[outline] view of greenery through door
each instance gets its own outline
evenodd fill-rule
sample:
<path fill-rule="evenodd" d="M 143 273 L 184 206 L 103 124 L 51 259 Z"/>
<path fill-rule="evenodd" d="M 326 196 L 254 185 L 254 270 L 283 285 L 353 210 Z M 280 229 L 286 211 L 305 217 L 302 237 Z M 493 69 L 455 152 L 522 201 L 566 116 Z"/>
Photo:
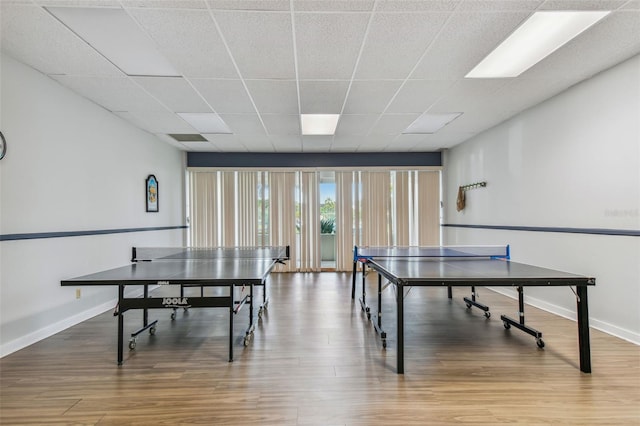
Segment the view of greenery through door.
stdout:
<path fill-rule="evenodd" d="M 336 234 L 336 227 L 335 223 L 336 217 L 336 195 L 335 172 L 331 171 L 320 171 L 320 189 L 319 193 L 320 221 L 321 257 L 322 268 L 336 268 Z"/>

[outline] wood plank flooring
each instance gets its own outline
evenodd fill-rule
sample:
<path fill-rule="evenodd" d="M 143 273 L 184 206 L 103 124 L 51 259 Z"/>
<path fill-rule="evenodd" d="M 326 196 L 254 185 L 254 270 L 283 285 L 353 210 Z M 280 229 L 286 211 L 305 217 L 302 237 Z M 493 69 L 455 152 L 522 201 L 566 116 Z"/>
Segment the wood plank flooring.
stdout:
<path fill-rule="evenodd" d="M 350 273 L 313 273 L 305 274 L 272 274 L 269 286 L 271 302 L 248 346 L 241 343 L 248 315 L 244 308 L 235 318 L 234 362 L 228 363 L 228 317 L 225 309 L 192 309 L 171 322 L 169 310 L 152 310 L 149 317 L 160 319 L 155 336 L 141 334 L 134 352 L 125 348 L 125 363 L 116 366 L 116 320 L 109 311 L 0 360 L 0 424 L 172 425 L 179 424 L 234 425 L 420 425 L 473 424 L 580 425 L 640 425 L 640 347 L 592 329 L 592 375 L 580 373 L 578 365 L 577 325 L 573 322 L 527 306 L 527 322 L 543 332 L 546 346 L 542 351 L 531 337 L 515 329 L 505 330 L 498 316 L 505 313 L 515 317 L 518 302 L 481 288 L 479 300 L 491 307 L 492 317 L 486 320 L 480 310 L 467 310 L 461 297 L 469 295 L 468 288 L 454 288 L 454 299 L 449 301 L 443 288 L 413 288 L 405 300 L 405 375 L 395 374 L 395 325 L 391 287 L 385 293 L 384 325 L 389 337 L 386 350 L 357 302 L 350 299 Z M 141 312 L 132 311 L 125 314 L 125 334 L 134 330 L 141 322 Z M 375 274 L 368 276 L 369 294 L 374 296 Z M 169 295 L 170 288 L 160 288 L 156 292 Z"/>

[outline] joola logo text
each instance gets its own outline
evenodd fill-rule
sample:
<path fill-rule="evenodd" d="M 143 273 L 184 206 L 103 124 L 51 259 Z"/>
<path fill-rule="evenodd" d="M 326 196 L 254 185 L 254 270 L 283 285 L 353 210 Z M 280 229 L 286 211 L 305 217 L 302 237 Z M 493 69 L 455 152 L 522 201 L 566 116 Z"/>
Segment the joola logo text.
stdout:
<path fill-rule="evenodd" d="M 166 297 L 162 299 L 162 304 L 167 307 L 187 307 L 189 306 L 188 302 L 188 298 L 184 297 Z"/>

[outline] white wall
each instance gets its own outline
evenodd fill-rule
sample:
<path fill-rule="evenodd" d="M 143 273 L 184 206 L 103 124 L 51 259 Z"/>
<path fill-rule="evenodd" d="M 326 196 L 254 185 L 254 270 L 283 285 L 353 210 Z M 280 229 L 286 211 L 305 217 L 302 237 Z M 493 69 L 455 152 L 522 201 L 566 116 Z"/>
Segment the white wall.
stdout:
<path fill-rule="evenodd" d="M 32 233 L 174 226 L 184 225 L 184 157 L 183 153 L 65 88 L 42 74 L 4 55 L 0 58 L 1 86 L 1 102 L 0 127 L 8 142 L 7 156 L 0 162 L 0 234 Z M 76 299 L 75 288 L 61 287 L 59 280 L 129 263 L 131 246 L 182 245 L 184 231 L 179 229 L 116 234 L 10 241 L 0 241 L 0 354 L 5 355 L 114 306 L 117 290 L 113 288 L 83 287 L 80 299 Z M 145 213 L 145 177 L 154 173 L 159 181 L 159 213 Z"/>
<path fill-rule="evenodd" d="M 445 156 L 445 223 L 456 224 L 591 228 L 640 230 L 640 55 L 602 73 L 450 150 Z M 447 244 L 511 244 L 512 259 L 596 277 L 596 286 L 589 289 L 589 307 L 592 326 L 640 344 L 640 237 L 454 228 L 444 227 L 444 239 Z M 575 299 L 569 288 L 547 289 L 532 288 L 525 291 L 529 303 L 568 317 L 575 317 Z M 467 191 L 467 207 L 461 212 L 456 211 L 455 205 L 458 186 L 485 180 L 488 187 Z"/>

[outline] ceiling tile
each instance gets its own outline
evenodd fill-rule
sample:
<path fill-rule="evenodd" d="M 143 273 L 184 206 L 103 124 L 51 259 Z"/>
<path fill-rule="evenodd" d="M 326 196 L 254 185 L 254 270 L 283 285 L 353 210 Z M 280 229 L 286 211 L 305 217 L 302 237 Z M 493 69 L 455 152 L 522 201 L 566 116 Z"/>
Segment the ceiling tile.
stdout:
<path fill-rule="evenodd" d="M 28 64 L 42 73 L 64 75 L 122 76 L 124 74 L 41 7 L 3 4 L 0 15 L 1 45 L 2 50 L 19 61 Z"/>
<path fill-rule="evenodd" d="M 134 77 L 133 80 L 141 86 L 150 94 L 157 99 L 169 109 L 176 112 L 211 112 L 211 109 L 192 87 L 184 78 L 168 77 Z"/>
<path fill-rule="evenodd" d="M 410 73 L 445 22 L 448 15 L 443 13 L 380 13 L 375 16 L 369 31 L 356 73 L 356 79 L 367 79 L 406 78 Z M 397 46 L 402 46 L 401 50 Z"/>
<path fill-rule="evenodd" d="M 540 6 L 540 10 L 614 10 L 626 3 L 626 0 L 547 0 Z"/>
<path fill-rule="evenodd" d="M 464 1 L 459 4 L 457 11 L 471 11 L 480 12 L 503 11 L 535 11 L 545 0 L 476 0 L 474 1 Z"/>
<path fill-rule="evenodd" d="M 296 44 L 298 64 L 299 79 L 350 79 L 353 73 L 369 19 L 369 14 L 359 13 L 339 14 L 299 13 L 295 15 L 296 35 Z"/>
<path fill-rule="evenodd" d="M 270 138 L 264 135 L 242 135 L 238 137 L 238 138 L 248 151 L 253 152 L 275 152 L 275 148 Z"/>
<path fill-rule="evenodd" d="M 276 135 L 280 136 L 287 135 L 301 135 L 300 120 L 300 115 L 268 114 L 263 114 L 261 116 L 269 135 Z"/>
<path fill-rule="evenodd" d="M 621 7 L 621 10 L 635 10 L 640 11 L 640 0 L 630 0 Z"/>
<path fill-rule="evenodd" d="M 295 114 L 299 113 L 297 89 L 296 81 L 268 80 L 247 80 L 246 84 L 260 114 L 270 113 Z"/>
<path fill-rule="evenodd" d="M 627 11 L 610 14 L 583 33 L 557 50 L 546 58 L 523 73 L 520 77 L 525 79 L 534 78 L 571 79 L 576 82 L 591 77 L 601 71 L 617 64 L 640 52 L 640 12 Z"/>
<path fill-rule="evenodd" d="M 384 80 L 382 81 L 353 81 L 348 96 L 343 112 L 346 114 L 379 114 L 383 112 L 402 83 L 400 80 Z"/>
<path fill-rule="evenodd" d="M 237 72 L 222 40 L 208 11 L 202 10 L 147 9 L 130 9 L 131 14 L 158 45 L 160 50 L 174 66 L 178 70 L 185 76 L 190 77 L 217 78 L 238 78 Z"/>
<path fill-rule="evenodd" d="M 507 12 L 503 13 L 457 13 L 452 16 L 411 75 L 411 79 L 456 80 L 462 78 L 522 23 L 530 16 L 530 12 Z"/>
<path fill-rule="evenodd" d="M 410 125 L 420 114 L 383 114 L 371 130 L 370 135 L 398 135 Z"/>
<path fill-rule="evenodd" d="M 117 0 L 37 0 L 33 1 L 23 2 L 24 3 L 36 3 L 39 5 L 47 7 L 60 6 L 83 7 L 122 7 Z M 7 0 L 2 0 L 3 3 Z"/>
<path fill-rule="evenodd" d="M 264 78 L 285 79 L 295 78 L 291 17 L 290 13 L 262 12 L 218 12 L 214 14 L 219 27 L 243 78 L 254 79 Z"/>
<path fill-rule="evenodd" d="M 463 112 L 470 109 L 491 105 L 492 98 L 492 94 L 505 85 L 509 84 L 509 79 L 465 79 L 459 81 L 449 88 L 445 93 L 429 110 L 429 112 Z"/>
<path fill-rule="evenodd" d="M 408 151 L 417 145 L 421 144 L 426 138 L 426 135 L 410 134 L 402 134 L 395 138 L 392 143 L 387 146 L 387 150 L 392 151 Z"/>
<path fill-rule="evenodd" d="M 277 135 L 275 136 L 270 136 L 270 138 L 274 147 L 275 151 L 280 152 L 302 152 L 302 141 L 301 136 L 295 136 Z"/>
<path fill-rule="evenodd" d="M 57 81 L 79 94 L 112 111 L 166 111 L 166 108 L 136 84 L 129 77 L 92 77 L 70 76 L 51 76 Z"/>
<path fill-rule="evenodd" d="M 189 151 L 198 152 L 214 152 L 221 151 L 221 149 L 213 143 L 209 142 L 184 142 L 180 143 Z"/>
<path fill-rule="evenodd" d="M 331 148 L 332 151 L 339 151 L 343 152 L 356 151 L 360 145 L 364 142 L 365 139 L 363 135 L 358 136 L 354 135 L 341 136 L 336 134 L 333 141 Z"/>
<path fill-rule="evenodd" d="M 175 134 L 184 133 L 198 133 L 194 128 L 189 125 L 177 115 L 168 111 L 153 111 L 143 110 L 141 111 L 124 111 L 122 112 L 118 111 L 114 113 L 143 129 L 151 133 Z"/>
<path fill-rule="evenodd" d="M 209 141 L 218 149 L 222 151 L 235 152 L 245 152 L 248 150 L 246 148 L 238 138 L 236 135 L 226 134 L 203 134 L 203 136 Z"/>
<path fill-rule="evenodd" d="M 408 80 L 400 90 L 386 111 L 388 113 L 422 113 L 431 107 L 437 100 L 441 98 L 454 83 L 450 81 L 416 80 Z"/>
<path fill-rule="evenodd" d="M 346 93 L 349 85 L 349 81 L 303 81 L 299 83 L 300 94 L 301 114 L 339 114 L 342 110 L 345 100 Z"/>
<path fill-rule="evenodd" d="M 331 148 L 333 137 L 331 136 L 302 136 L 302 142 L 303 152 L 328 152 Z"/>
<path fill-rule="evenodd" d="M 398 12 L 415 11 L 415 12 L 422 11 L 450 12 L 455 10 L 458 5 L 462 1 L 458 0 L 381 0 L 376 10 L 383 11 L 394 11 Z"/>
<path fill-rule="evenodd" d="M 255 109 L 249 97 L 241 80 L 198 79 L 190 79 L 191 82 L 214 110 L 219 113 L 255 113 Z"/>
<path fill-rule="evenodd" d="M 289 0 L 271 0 L 267 1 L 261 0 L 207 0 L 210 7 L 215 10 L 242 10 L 265 11 L 269 10 L 274 11 L 289 11 Z"/>
<path fill-rule="evenodd" d="M 363 139 L 363 141 L 360 145 L 357 150 L 359 152 L 377 152 L 384 151 L 386 147 L 393 143 L 393 142 L 397 135 L 370 135 Z"/>
<path fill-rule="evenodd" d="M 368 134 L 372 127 L 376 122 L 379 116 L 377 115 L 354 115 L 342 114 L 337 125 L 335 136 L 343 136 L 364 135 Z"/>
<path fill-rule="evenodd" d="M 207 6 L 205 0 L 119 0 L 124 7 L 158 8 L 167 9 L 206 9 Z"/>
<path fill-rule="evenodd" d="M 570 87 L 640 53 L 640 0 L 236 0 L 0 0 L 1 52 L 37 70 L 43 71 L 76 93 L 87 98 L 179 149 L 218 151 L 305 152 L 426 151 L 452 147 L 526 109 L 531 108 Z M 180 73 L 182 78 L 128 77 L 48 13 L 43 6 L 125 8 Z M 515 79 L 464 79 L 465 74 L 536 10 L 568 9 L 613 10 L 611 14 Z M 214 110 L 236 134 L 208 136 L 213 142 L 188 147 L 168 139 L 164 133 L 198 133 L 175 113 L 180 112 L 203 113 Z M 300 130 L 300 113 L 341 113 L 335 137 L 302 140 Z M 433 135 L 405 135 L 401 133 L 423 112 L 433 113 L 462 112 L 460 117 Z"/>
<path fill-rule="evenodd" d="M 294 8 L 295 11 L 330 11 L 332 12 L 337 11 L 344 12 L 348 11 L 352 12 L 361 11 L 373 11 L 374 0 L 293 0 Z"/>
<path fill-rule="evenodd" d="M 262 136 L 266 137 L 265 129 L 257 114 L 220 114 L 221 117 L 231 130 L 233 134 L 240 135 L 249 135 Z"/>

